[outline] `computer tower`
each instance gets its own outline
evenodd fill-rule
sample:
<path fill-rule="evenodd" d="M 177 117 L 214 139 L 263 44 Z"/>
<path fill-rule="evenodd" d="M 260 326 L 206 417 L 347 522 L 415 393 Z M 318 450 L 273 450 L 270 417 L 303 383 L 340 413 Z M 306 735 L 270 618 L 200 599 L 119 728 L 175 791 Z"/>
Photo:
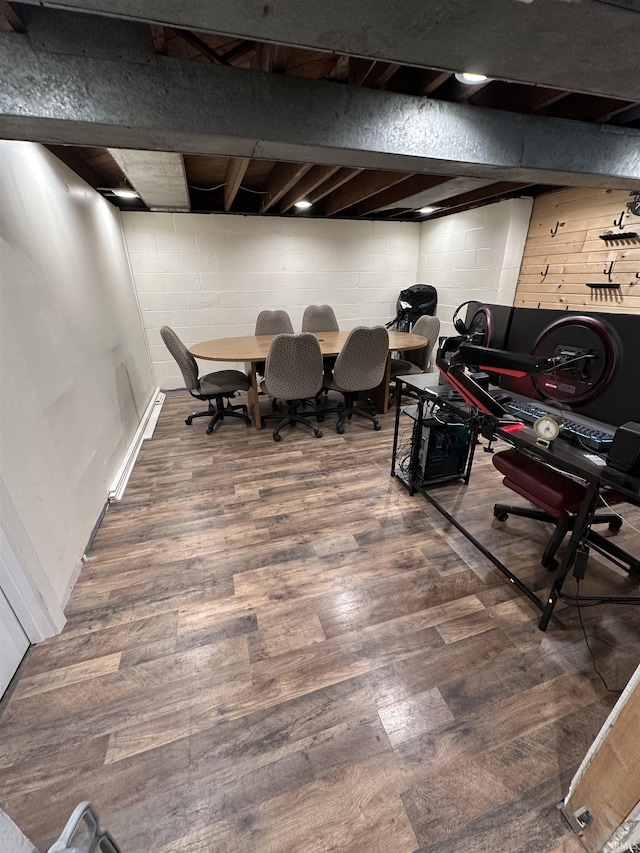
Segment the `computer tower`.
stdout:
<path fill-rule="evenodd" d="M 422 421 L 420 432 L 420 443 L 418 457 L 418 469 L 416 473 L 416 481 L 418 485 L 425 485 L 464 477 L 470 446 L 470 428 L 463 424 L 444 423 L 433 418 L 427 418 Z"/>

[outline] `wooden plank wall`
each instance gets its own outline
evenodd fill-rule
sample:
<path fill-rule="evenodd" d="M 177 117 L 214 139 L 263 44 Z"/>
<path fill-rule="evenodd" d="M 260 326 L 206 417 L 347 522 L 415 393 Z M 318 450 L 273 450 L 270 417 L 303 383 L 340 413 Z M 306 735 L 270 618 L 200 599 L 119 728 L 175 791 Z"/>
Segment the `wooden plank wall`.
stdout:
<path fill-rule="evenodd" d="M 640 242 L 640 237 L 607 243 L 599 237 L 605 233 L 635 232 L 640 234 L 640 218 L 629 211 L 626 205 L 633 200 L 627 191 L 574 188 L 546 194 L 537 198 L 535 202 L 514 302 L 516 306 L 607 312 L 640 313 L 640 276 Z M 612 262 L 611 281 L 621 285 L 620 290 L 594 289 L 586 286 L 587 282 L 605 283 Z M 619 219 L 623 213 L 622 228 Z"/>

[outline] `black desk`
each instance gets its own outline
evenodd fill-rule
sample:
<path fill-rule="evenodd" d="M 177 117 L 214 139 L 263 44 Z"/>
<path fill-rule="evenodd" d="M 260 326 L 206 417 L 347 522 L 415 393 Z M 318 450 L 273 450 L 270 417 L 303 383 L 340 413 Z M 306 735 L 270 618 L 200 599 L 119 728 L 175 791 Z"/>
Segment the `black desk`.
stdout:
<path fill-rule="evenodd" d="M 564 551 L 562 559 L 554 575 L 549 593 L 543 601 L 481 543 L 437 501 L 428 489 L 410 479 L 409 486 L 411 491 L 417 490 L 451 523 L 464 535 L 522 592 L 543 612 L 538 625 L 541 630 L 546 630 L 566 577 L 574 566 L 578 552 L 583 543 L 590 544 L 610 559 L 612 552 L 628 563 L 640 560 L 640 555 L 629 555 L 589 529 L 598 504 L 601 488 L 612 488 L 624 496 L 629 502 L 640 506 L 640 479 L 609 468 L 594 454 L 558 438 L 549 449 L 538 445 L 532 428 L 524 427 L 513 433 L 497 429 L 495 436 L 559 470 L 577 476 L 586 481 L 588 488 L 574 524 L 573 531 Z M 418 398 L 421 406 L 425 401 L 455 411 L 460 418 L 468 422 L 475 436 L 479 433 L 485 416 L 470 407 L 454 394 L 449 386 L 439 384 L 439 374 L 418 374 L 396 378 L 397 390 L 396 430 L 394 440 L 394 460 L 397 444 L 397 438 L 403 388 Z M 611 597 L 606 600 L 613 603 L 640 603 L 640 598 Z M 604 542 L 609 553 L 599 550 Z M 582 597 L 585 604 L 591 599 Z"/>

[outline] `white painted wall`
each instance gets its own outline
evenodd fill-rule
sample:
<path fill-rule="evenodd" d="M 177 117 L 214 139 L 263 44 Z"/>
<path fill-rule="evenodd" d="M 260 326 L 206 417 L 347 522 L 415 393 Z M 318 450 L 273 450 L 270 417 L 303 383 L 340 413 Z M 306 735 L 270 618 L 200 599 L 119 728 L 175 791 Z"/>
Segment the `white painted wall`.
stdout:
<path fill-rule="evenodd" d="M 417 271 L 417 281 L 435 285 L 439 295 L 438 314 L 442 323 L 441 334 L 455 334 L 451 321 L 455 308 L 464 301 L 471 299 L 494 304 L 513 305 L 514 297 L 533 205 L 532 198 L 516 198 L 423 223 L 421 233 Z"/>
<path fill-rule="evenodd" d="M 130 212 L 122 215 L 128 249 L 157 381 L 162 388 L 184 387 L 182 377 L 159 336 L 161 325 L 171 325 L 187 345 L 214 338 L 253 334 L 257 315 L 261 309 L 286 308 L 297 331 L 300 327 L 304 308 L 310 304 L 331 303 L 342 328 L 347 329 L 359 324 L 373 325 L 391 320 L 399 290 L 415 282 L 420 226 L 413 223 L 362 222 L 222 215 L 147 213 Z M 201 372 L 240 366 L 200 362 Z"/>
<path fill-rule="evenodd" d="M 183 387 L 183 379 L 158 334 L 162 325 L 171 325 L 188 346 L 212 338 L 253 334 L 258 311 L 269 307 L 289 310 L 295 329 L 299 330 L 304 309 L 308 304 L 331 303 L 342 329 L 387 322 L 394 316 L 398 291 L 417 282 L 437 285 L 439 296 L 439 315 L 446 325 L 458 303 L 471 298 L 512 305 L 532 204 L 531 199 L 516 199 L 422 224 L 221 215 L 130 212 L 121 215 L 156 378 L 161 388 Z M 200 362 L 200 372 L 240 366 Z"/>
<path fill-rule="evenodd" d="M 0 467 L 3 528 L 19 561 L 26 565 L 39 596 L 55 611 L 64 605 L 78 571 L 83 551 L 104 505 L 112 481 L 155 388 L 139 314 L 118 212 L 41 145 L 4 141 L 0 143 L 0 387 L 2 398 L 0 429 Z"/>

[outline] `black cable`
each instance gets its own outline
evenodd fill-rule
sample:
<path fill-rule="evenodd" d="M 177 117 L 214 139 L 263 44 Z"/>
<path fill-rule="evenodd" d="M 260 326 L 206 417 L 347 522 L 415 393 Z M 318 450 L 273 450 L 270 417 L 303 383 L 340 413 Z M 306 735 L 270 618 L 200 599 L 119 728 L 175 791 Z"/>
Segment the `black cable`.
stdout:
<path fill-rule="evenodd" d="M 589 642 L 582 618 L 581 611 L 581 607 L 578 603 L 577 608 L 579 621 L 584 637 L 586 645 L 591 655 L 594 670 L 601 680 L 607 691 L 618 695 L 622 694 L 622 690 L 611 689 L 602 675 L 597 668 L 595 656 Z M 577 595 L 579 598 L 580 580 L 576 578 L 577 586 Z"/>

